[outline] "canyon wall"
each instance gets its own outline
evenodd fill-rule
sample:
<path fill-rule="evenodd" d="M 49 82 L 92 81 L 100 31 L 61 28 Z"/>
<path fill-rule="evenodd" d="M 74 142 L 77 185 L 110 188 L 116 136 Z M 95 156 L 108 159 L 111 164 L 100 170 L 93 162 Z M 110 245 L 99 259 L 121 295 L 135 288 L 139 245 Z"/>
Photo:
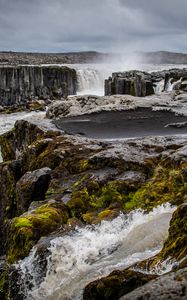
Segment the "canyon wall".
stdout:
<path fill-rule="evenodd" d="M 60 99 L 67 96 L 72 94 L 76 94 L 77 86 L 77 82 L 76 71 L 67 67 L 57 66 L 0 66 L 0 106 L 6 106 L 16 104 L 24 103 L 29 100 L 36 99 L 41 99 L 45 100 L 50 99 Z"/>

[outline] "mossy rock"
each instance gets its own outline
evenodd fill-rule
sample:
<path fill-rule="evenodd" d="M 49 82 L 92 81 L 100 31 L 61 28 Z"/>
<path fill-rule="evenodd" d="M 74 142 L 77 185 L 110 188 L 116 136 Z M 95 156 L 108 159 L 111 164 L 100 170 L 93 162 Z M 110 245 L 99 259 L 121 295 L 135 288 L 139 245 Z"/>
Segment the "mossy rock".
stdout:
<path fill-rule="evenodd" d="M 167 239 L 159 256 L 163 260 L 169 257 L 175 258 L 178 262 L 179 261 L 187 256 L 187 203 L 183 203 L 185 204 L 180 205 L 177 209 L 173 214 L 170 224 L 169 231 L 169 235 Z"/>
<path fill-rule="evenodd" d="M 67 208 L 64 204 L 55 202 L 57 203 L 46 204 L 41 206 L 35 210 L 28 214 L 25 214 L 19 217 L 14 218 L 11 222 L 9 227 L 8 234 L 7 259 L 9 263 L 13 263 L 18 260 L 23 258 L 28 255 L 30 250 L 33 246 L 38 241 L 40 237 L 45 236 L 54 231 L 62 225 L 66 223 L 69 217 Z"/>
<path fill-rule="evenodd" d="M 82 220 L 88 224 L 97 224 L 104 220 L 111 220 L 115 218 L 119 215 L 120 211 L 120 209 L 108 209 L 110 208 L 103 210 L 99 212 L 96 211 L 92 212 L 87 212 L 87 213 L 82 215 Z"/>
<path fill-rule="evenodd" d="M 186 201 L 187 201 L 187 176 L 184 171 L 184 166 L 182 165 L 177 168 L 168 168 L 160 166 L 156 167 L 152 178 L 145 184 L 134 193 L 130 195 L 129 200 L 125 205 L 124 208 L 128 210 L 136 209 L 137 208 L 141 208 L 148 211 L 152 209 L 157 206 L 170 201 L 171 204 L 178 205 Z"/>
<path fill-rule="evenodd" d="M 153 272 L 160 266 L 161 266 L 164 261 L 168 259 L 175 262 L 178 268 L 182 268 L 187 266 L 187 203 L 183 203 L 185 204 L 180 205 L 173 214 L 171 221 L 170 220 L 169 234 L 165 242 L 161 251 L 156 255 L 143 261 L 137 263 L 134 267 L 144 270 L 148 270 Z"/>
<path fill-rule="evenodd" d="M 114 271 L 106 277 L 97 280 L 93 282 L 92 282 L 85 287 L 83 294 L 83 299 L 86 300 L 111 300 L 118 299 L 122 296 L 145 284 L 151 280 L 156 278 L 157 276 L 153 275 L 145 274 L 135 271 L 127 269 L 126 270 L 120 271 L 118 270 Z"/>
<path fill-rule="evenodd" d="M 86 188 L 82 189 L 84 190 L 73 192 L 71 198 L 67 203 L 67 205 L 71 211 L 72 217 L 75 217 L 80 218 L 82 214 L 86 213 L 86 211 L 90 208 L 89 201 L 89 196 L 88 192 Z"/>

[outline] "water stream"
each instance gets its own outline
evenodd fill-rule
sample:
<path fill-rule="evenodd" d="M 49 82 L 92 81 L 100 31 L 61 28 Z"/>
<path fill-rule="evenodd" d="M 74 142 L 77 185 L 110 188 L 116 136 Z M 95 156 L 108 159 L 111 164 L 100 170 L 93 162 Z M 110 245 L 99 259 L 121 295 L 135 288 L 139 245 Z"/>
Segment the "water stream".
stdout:
<path fill-rule="evenodd" d="M 106 275 L 115 269 L 122 269 L 136 262 L 154 255 L 159 251 L 168 233 L 169 222 L 174 209 L 169 204 L 158 207 L 148 214 L 145 214 L 141 211 L 135 211 L 126 216 L 122 214 L 112 221 L 102 221 L 100 225 L 87 226 L 83 228 L 78 228 L 71 233 L 63 237 L 58 237 L 52 240 L 49 248 L 50 254 L 47 261 L 47 272 L 40 285 L 38 280 L 37 265 L 36 248 L 34 248 L 28 257 L 21 261 L 18 266 L 22 272 L 22 281 L 21 288 L 27 300 L 71 300 L 75 300 L 82 299 L 82 292 L 84 287 L 90 282 L 99 277 Z M 28 282 L 33 285 L 32 290 L 28 286 Z"/>

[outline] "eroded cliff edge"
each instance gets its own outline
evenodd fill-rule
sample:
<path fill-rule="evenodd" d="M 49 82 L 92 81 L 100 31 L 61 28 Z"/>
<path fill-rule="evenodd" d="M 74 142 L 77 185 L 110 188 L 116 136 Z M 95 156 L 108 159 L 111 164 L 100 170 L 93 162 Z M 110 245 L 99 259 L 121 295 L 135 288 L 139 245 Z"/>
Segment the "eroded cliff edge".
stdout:
<path fill-rule="evenodd" d="M 40 99 L 44 100 L 51 99 L 60 99 L 69 95 L 75 95 L 77 90 L 77 79 L 75 70 L 67 67 L 61 66 L 0 66 L 0 106 L 6 106 L 25 103 L 33 99 Z"/>

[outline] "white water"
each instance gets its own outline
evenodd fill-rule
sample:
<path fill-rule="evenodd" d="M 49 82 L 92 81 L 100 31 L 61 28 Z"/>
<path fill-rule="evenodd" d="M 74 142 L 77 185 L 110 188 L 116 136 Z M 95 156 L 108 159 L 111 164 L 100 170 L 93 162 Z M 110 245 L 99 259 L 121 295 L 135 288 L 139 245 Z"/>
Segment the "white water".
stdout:
<path fill-rule="evenodd" d="M 150 214 L 145 214 L 141 211 L 136 211 L 126 216 L 122 215 L 111 221 L 102 221 L 101 224 L 93 226 L 87 226 L 83 228 L 78 228 L 73 232 L 63 237 L 59 237 L 52 240 L 49 248 L 50 252 L 47 263 L 47 271 L 46 276 L 40 284 L 38 284 L 39 275 L 37 272 L 37 266 L 36 249 L 35 247 L 29 256 L 19 263 L 19 267 L 22 271 L 22 291 L 25 295 L 26 299 L 39 300 L 69 300 L 82 299 L 81 295 L 84 287 L 90 282 L 97 278 L 105 275 L 116 269 L 122 269 L 138 261 L 154 255 L 160 250 L 168 232 L 169 222 L 174 209 L 168 204 L 157 207 Z M 33 284 L 32 290 L 28 290 L 27 281 Z"/>
<path fill-rule="evenodd" d="M 167 92 L 171 92 L 177 84 L 181 82 L 182 78 L 181 78 L 177 81 L 175 81 L 172 83 L 173 78 L 170 78 L 165 89 L 166 89 Z"/>

